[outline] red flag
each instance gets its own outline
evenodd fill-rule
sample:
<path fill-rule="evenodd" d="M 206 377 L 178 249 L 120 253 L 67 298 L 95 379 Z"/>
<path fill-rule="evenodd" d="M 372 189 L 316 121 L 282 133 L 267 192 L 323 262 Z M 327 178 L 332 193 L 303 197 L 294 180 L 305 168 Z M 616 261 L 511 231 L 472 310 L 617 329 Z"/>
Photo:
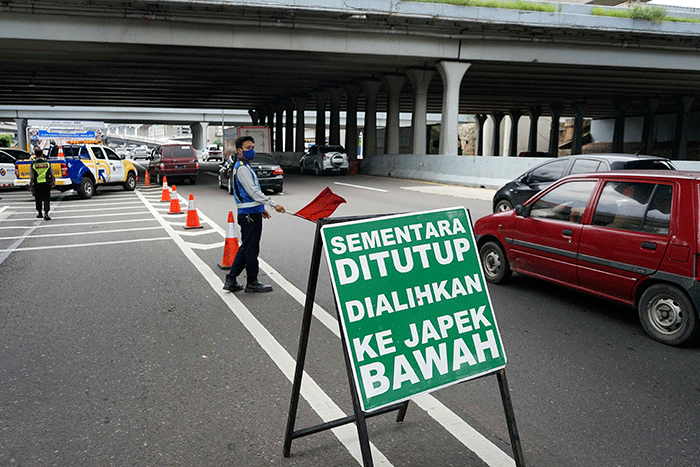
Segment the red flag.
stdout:
<path fill-rule="evenodd" d="M 346 200 L 332 192 L 327 186 L 314 200 L 296 213 L 293 215 L 315 222 L 320 218 L 327 218 L 334 212 L 339 205 L 346 202 Z"/>

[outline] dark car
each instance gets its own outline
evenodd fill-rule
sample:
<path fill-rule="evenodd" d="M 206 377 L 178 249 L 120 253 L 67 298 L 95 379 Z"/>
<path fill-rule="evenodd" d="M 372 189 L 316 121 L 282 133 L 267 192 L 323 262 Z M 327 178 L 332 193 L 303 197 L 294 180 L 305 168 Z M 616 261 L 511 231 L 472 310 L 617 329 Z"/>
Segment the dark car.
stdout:
<path fill-rule="evenodd" d="M 512 210 L 488 215 L 476 221 L 473 227 L 486 280 L 496 284 L 506 282 L 514 271 L 636 308 L 645 331 L 656 340 L 671 345 L 679 345 L 694 340 L 699 334 L 700 285 L 698 267 L 700 255 L 700 172 L 646 171 L 642 170 L 584 174 L 566 177 Z"/>
<path fill-rule="evenodd" d="M 196 179 L 199 169 L 199 163 L 194 148 L 191 144 L 164 144 L 153 149 L 147 169 L 151 180 L 155 180 L 157 184 L 162 184 L 164 175 L 170 184 L 173 181 L 187 180 L 192 184 L 196 184 Z"/>
<path fill-rule="evenodd" d="M 283 174 L 283 170 L 280 165 L 270 154 L 264 153 L 256 153 L 254 159 L 249 163 L 253 167 L 260 184 L 262 190 L 270 190 L 275 193 L 282 193 L 284 179 Z M 236 160 L 235 156 L 231 155 L 225 161 L 220 164 L 218 182 L 220 188 L 226 188 L 229 194 L 234 195 L 232 175 Z"/>
<path fill-rule="evenodd" d="M 655 170 L 676 170 L 670 160 L 653 156 L 625 154 L 586 154 L 588 155 L 565 156 L 547 161 L 531 169 L 514 180 L 501 187 L 495 194 L 493 200 L 493 211 L 498 212 L 512 209 L 517 205 L 522 204 L 535 194 L 565 176 L 574 174 L 618 170 L 650 169 Z"/>

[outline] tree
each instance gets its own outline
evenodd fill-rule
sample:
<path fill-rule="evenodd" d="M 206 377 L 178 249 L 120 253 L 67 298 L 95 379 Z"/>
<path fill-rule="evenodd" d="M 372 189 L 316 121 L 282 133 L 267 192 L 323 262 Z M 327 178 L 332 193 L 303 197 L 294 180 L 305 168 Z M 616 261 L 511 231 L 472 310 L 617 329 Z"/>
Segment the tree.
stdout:
<path fill-rule="evenodd" d="M 0 147 L 11 147 L 12 141 L 12 135 L 8 134 L 0 134 Z"/>

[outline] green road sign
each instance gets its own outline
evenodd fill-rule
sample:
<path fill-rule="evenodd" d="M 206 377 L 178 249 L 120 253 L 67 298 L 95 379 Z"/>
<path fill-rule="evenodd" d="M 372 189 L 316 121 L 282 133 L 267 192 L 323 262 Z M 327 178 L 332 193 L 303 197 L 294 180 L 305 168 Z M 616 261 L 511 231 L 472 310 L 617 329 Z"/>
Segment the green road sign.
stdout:
<path fill-rule="evenodd" d="M 322 227 L 323 240 L 355 382 L 363 411 L 371 411 L 415 396 L 499 370 L 505 366 L 506 359 L 491 302 L 481 268 L 468 212 L 462 207 L 333 224 Z"/>

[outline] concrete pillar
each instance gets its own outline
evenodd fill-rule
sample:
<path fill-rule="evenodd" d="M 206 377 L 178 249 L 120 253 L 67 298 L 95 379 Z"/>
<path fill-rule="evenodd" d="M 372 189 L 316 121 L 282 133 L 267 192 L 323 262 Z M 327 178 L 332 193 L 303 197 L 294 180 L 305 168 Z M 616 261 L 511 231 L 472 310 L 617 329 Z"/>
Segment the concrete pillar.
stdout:
<path fill-rule="evenodd" d="M 400 140 L 399 136 L 400 130 L 400 122 L 399 118 L 400 108 L 400 93 L 406 78 L 404 75 L 386 75 L 382 78 L 388 91 L 388 102 L 386 126 L 386 136 L 385 141 L 387 154 L 400 154 Z"/>
<path fill-rule="evenodd" d="M 316 108 L 315 145 L 324 145 L 326 137 L 325 134 L 325 109 L 328 98 L 328 94 L 324 91 L 315 91 L 311 93 L 316 101 Z"/>
<path fill-rule="evenodd" d="M 655 148 L 654 149 L 656 124 L 656 112 L 660 103 L 660 99 L 655 99 L 643 98 L 644 113 L 643 130 L 642 129 L 641 153 L 653 155 Z"/>
<path fill-rule="evenodd" d="M 501 157 L 500 138 L 500 128 L 502 120 L 505 115 L 506 114 L 503 112 L 498 111 L 491 114 L 494 121 L 493 140 L 493 157 Z"/>
<path fill-rule="evenodd" d="M 550 136 L 549 141 L 549 154 L 553 157 L 558 157 L 559 143 L 559 128 L 561 115 L 563 111 L 563 105 L 559 104 L 550 104 L 551 116 Z"/>
<path fill-rule="evenodd" d="M 256 111 L 259 118 L 257 125 L 261 126 L 265 126 L 266 124 L 267 115 L 267 111 L 264 106 L 263 108 L 262 106 L 254 110 Z"/>
<path fill-rule="evenodd" d="M 340 144 L 340 104 L 343 93 L 343 88 L 327 88 L 326 91 L 330 101 L 329 144 L 338 145 Z"/>
<path fill-rule="evenodd" d="M 518 153 L 517 144 L 518 146 L 518 124 L 519 120 L 522 115 L 522 111 L 515 109 L 517 110 L 511 110 L 508 114 L 511 122 L 509 152 L 509 156 L 515 157 Z"/>
<path fill-rule="evenodd" d="M 253 126 L 257 126 L 259 123 L 259 116 L 256 110 L 252 109 L 251 108 L 248 112 L 251 117 L 252 123 Z"/>
<path fill-rule="evenodd" d="M 286 113 L 285 135 L 285 139 L 284 150 L 286 152 L 294 152 L 294 103 L 292 99 L 287 99 L 284 101 L 284 105 Z"/>
<path fill-rule="evenodd" d="M 143 124 L 138 127 L 137 131 L 137 135 L 141 137 L 148 137 L 150 126 L 151 128 L 152 124 Z"/>
<path fill-rule="evenodd" d="M 366 97 L 365 119 L 364 120 L 365 123 L 363 137 L 363 158 L 367 158 L 376 154 L 377 148 L 377 96 L 381 85 L 381 81 L 367 80 L 360 83 L 361 88 Z"/>
<path fill-rule="evenodd" d="M 347 84 L 345 88 L 347 98 L 346 113 L 346 122 L 345 145 L 346 152 L 351 163 L 356 162 L 358 154 L 358 129 L 357 120 L 358 98 L 360 91 L 359 85 L 353 84 Z"/>
<path fill-rule="evenodd" d="M 458 138 L 459 98 L 460 86 L 464 75 L 471 65 L 470 63 L 460 62 L 449 62 L 443 61 L 438 63 L 437 67 L 442 79 L 443 85 L 442 118 L 441 123 L 439 153 L 446 155 L 458 155 L 458 150 L 457 146 Z"/>
<path fill-rule="evenodd" d="M 27 130 L 28 126 L 27 123 L 27 119 L 21 118 L 15 118 L 14 120 L 16 124 L 17 128 L 17 143 L 19 148 L 26 150 L 31 153 L 31 152 L 28 146 L 27 134 Z"/>
<path fill-rule="evenodd" d="M 629 101 L 625 99 L 615 99 L 614 102 L 615 119 L 612 143 L 612 153 L 624 153 L 624 137 L 626 113 L 626 109 L 629 103 Z"/>
<path fill-rule="evenodd" d="M 583 129 L 584 115 L 586 106 L 586 102 L 575 102 L 573 105 L 575 115 L 574 122 L 574 131 L 571 150 L 571 155 L 577 155 L 582 153 L 583 133 Z"/>
<path fill-rule="evenodd" d="M 488 117 L 486 114 L 476 114 L 475 117 L 478 123 L 478 129 L 477 144 L 475 154 L 477 156 L 483 156 L 484 154 L 483 150 L 484 132 L 484 125 Z"/>
<path fill-rule="evenodd" d="M 542 108 L 538 106 L 533 106 L 528 108 L 528 114 L 530 118 L 530 127 L 528 147 L 528 151 L 533 153 L 537 152 L 537 136 L 538 120 L 542 112 Z"/>
<path fill-rule="evenodd" d="M 274 151 L 275 145 L 275 127 L 274 123 L 275 115 L 276 110 L 274 104 L 267 104 L 266 106 L 267 114 L 266 112 L 267 117 L 267 121 L 266 125 L 269 129 L 270 143 L 270 151 Z"/>
<path fill-rule="evenodd" d="M 200 122 L 202 123 L 197 123 L 190 126 L 192 134 L 192 143 L 195 149 L 199 152 L 207 149 L 207 129 L 209 124 L 206 122 Z"/>
<path fill-rule="evenodd" d="M 673 149 L 671 159 L 678 160 L 684 160 L 688 159 L 687 154 L 687 145 L 688 129 L 690 117 L 690 108 L 695 98 L 691 96 L 681 96 L 677 98 L 677 103 L 678 107 Z"/>
<path fill-rule="evenodd" d="M 413 131 L 412 146 L 412 154 L 425 154 L 428 152 L 427 143 L 427 123 L 426 119 L 427 111 L 427 94 L 429 85 L 435 73 L 435 71 L 411 69 L 406 72 L 413 86 L 413 103 L 412 126 Z"/>
<path fill-rule="evenodd" d="M 275 111 L 276 115 L 275 134 L 275 138 L 274 151 L 279 152 L 283 152 L 284 150 L 283 146 L 284 140 L 284 104 L 280 101 L 274 103 Z"/>
<path fill-rule="evenodd" d="M 304 112 L 309 98 L 305 96 L 295 96 L 293 99 L 296 109 L 296 137 L 295 152 L 304 152 L 305 148 L 305 117 Z"/>

